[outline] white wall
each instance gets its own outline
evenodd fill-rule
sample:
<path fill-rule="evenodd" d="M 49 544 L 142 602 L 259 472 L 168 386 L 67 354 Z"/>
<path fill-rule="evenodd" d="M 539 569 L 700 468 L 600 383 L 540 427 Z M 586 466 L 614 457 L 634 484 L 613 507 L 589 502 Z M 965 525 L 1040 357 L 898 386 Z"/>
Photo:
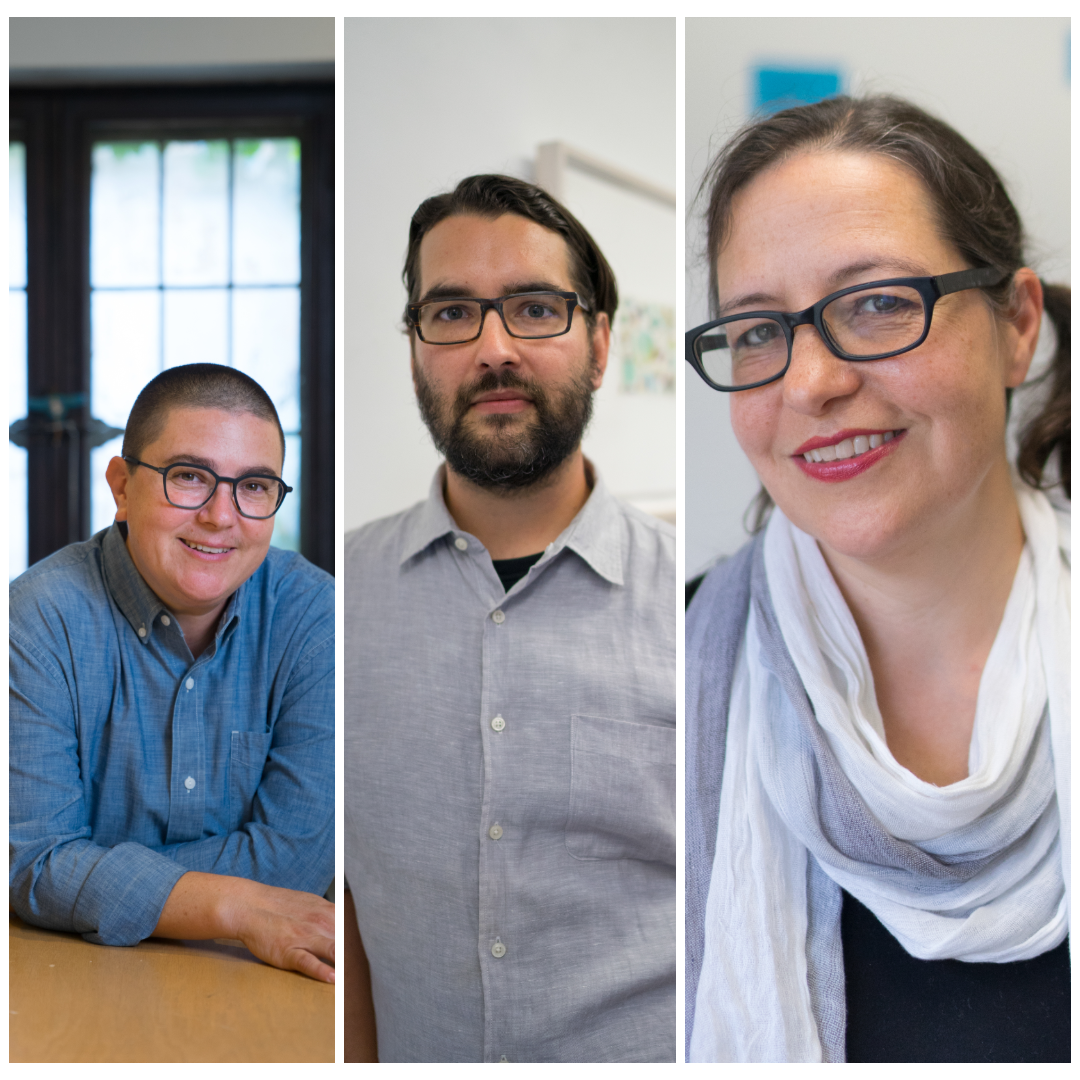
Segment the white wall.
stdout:
<path fill-rule="evenodd" d="M 751 68 L 763 65 L 841 68 L 846 92 L 887 92 L 902 95 L 947 121 L 984 153 L 1001 174 L 1029 232 L 1031 262 L 1046 280 L 1070 280 L 1070 90 L 1067 75 L 1069 18 L 740 19 L 686 20 L 686 189 L 688 204 L 713 153 L 747 118 L 751 105 Z M 759 484 L 731 433 L 726 396 L 710 390 L 686 365 L 686 568 L 691 575 L 720 554 L 734 552 L 745 540 L 741 517 Z M 707 321 L 707 269 L 699 255 L 703 245 L 699 215 L 689 215 L 687 233 L 686 327 Z"/>
<path fill-rule="evenodd" d="M 73 18 L 13 18 L 9 20 L 9 63 L 19 81 L 43 72 L 143 69 L 153 68 L 324 63 L 334 60 L 334 18 Z"/>
<path fill-rule="evenodd" d="M 464 175 L 499 171 L 531 179 L 537 145 L 559 139 L 667 189 L 675 188 L 675 19 L 472 19 L 346 19 L 344 53 L 345 105 L 345 528 L 397 511 L 424 497 L 438 458 L 417 412 L 409 372 L 407 341 L 399 327 L 406 297 L 401 272 L 411 214 L 425 197 L 451 189 Z M 611 404 L 615 390 L 607 385 L 598 395 L 596 417 L 585 447 L 618 492 L 654 495 L 674 490 L 674 401 L 672 395 Z M 595 198 L 576 180 L 566 199 L 610 258 L 622 288 L 649 276 L 617 251 L 634 234 L 620 235 L 617 223 L 583 209 Z M 674 221 L 672 217 L 671 270 L 656 277 L 670 292 L 642 298 L 674 303 Z M 630 446 L 638 461 L 628 467 L 619 446 Z"/>

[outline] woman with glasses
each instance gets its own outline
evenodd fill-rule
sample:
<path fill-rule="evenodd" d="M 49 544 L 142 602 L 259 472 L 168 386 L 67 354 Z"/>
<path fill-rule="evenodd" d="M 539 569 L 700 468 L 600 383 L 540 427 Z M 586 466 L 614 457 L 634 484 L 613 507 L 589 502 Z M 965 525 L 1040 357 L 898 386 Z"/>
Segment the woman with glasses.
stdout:
<path fill-rule="evenodd" d="M 705 179 L 713 320 L 687 333 L 687 359 L 708 385 L 729 397 L 734 431 L 763 484 L 753 541 L 706 576 L 688 609 L 686 642 L 687 1056 L 702 1061 L 1069 1061 L 1069 535 L 1070 463 L 1069 290 L 1043 284 L 1025 264 L 1020 219 L 991 164 L 950 127 L 902 100 L 838 98 L 778 113 L 745 128 L 714 160 Z M 1012 393 L 1027 377 L 1045 309 L 1058 342 L 1013 463 L 1007 455 L 1006 426 Z"/>

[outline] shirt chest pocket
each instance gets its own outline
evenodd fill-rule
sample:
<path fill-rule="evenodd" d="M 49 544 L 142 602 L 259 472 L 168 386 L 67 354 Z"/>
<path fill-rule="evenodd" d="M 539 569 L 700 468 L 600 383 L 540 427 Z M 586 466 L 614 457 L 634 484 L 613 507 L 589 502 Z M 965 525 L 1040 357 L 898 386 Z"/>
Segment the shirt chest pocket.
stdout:
<path fill-rule="evenodd" d="M 229 814 L 235 828 L 251 819 L 253 797 L 259 785 L 271 743 L 272 733 L 245 731 L 232 731 L 231 736 L 231 747 L 229 769 Z"/>
<path fill-rule="evenodd" d="M 578 859 L 635 859 L 675 864 L 675 729 L 584 715 L 571 716 L 571 793 L 565 840 L 567 851 Z"/>

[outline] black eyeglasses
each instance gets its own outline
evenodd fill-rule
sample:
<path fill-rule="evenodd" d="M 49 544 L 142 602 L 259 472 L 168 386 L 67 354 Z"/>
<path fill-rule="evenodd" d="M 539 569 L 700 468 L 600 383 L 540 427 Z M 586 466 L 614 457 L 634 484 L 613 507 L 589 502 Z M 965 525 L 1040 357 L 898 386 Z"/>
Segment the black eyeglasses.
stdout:
<path fill-rule="evenodd" d="M 486 313 L 493 309 L 497 310 L 507 332 L 512 337 L 524 339 L 549 338 L 565 334 L 570 330 L 574 308 L 589 309 L 574 292 L 539 291 L 514 294 L 494 299 L 455 297 L 433 300 L 406 306 L 406 320 L 424 343 L 450 345 L 469 342 L 480 338 Z"/>
<path fill-rule="evenodd" d="M 294 489 L 272 474 L 251 473 L 238 478 L 220 476 L 205 466 L 181 462 L 165 467 L 156 467 L 125 454 L 123 460 L 159 473 L 162 477 L 165 496 L 171 505 L 184 509 L 197 509 L 207 504 L 213 497 L 220 481 L 232 485 L 233 502 L 242 516 L 254 519 L 266 519 L 274 516 L 286 495 Z"/>
<path fill-rule="evenodd" d="M 860 284 L 832 293 L 801 312 L 752 311 L 736 313 L 686 332 L 686 359 L 711 388 L 727 393 L 762 386 L 783 377 L 790 365 L 795 327 L 812 324 L 829 350 L 837 357 L 851 361 L 879 360 L 917 348 L 927 337 L 936 300 L 951 293 L 1000 284 L 1009 272 L 986 266 L 933 277 L 901 277 Z"/>

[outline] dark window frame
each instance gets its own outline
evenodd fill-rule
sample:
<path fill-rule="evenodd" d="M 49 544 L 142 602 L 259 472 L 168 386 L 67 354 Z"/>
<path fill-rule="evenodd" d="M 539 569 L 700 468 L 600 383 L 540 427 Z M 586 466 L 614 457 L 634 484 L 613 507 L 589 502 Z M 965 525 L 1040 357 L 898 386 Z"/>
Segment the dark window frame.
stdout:
<path fill-rule="evenodd" d="M 90 307 L 89 303 L 90 151 L 93 140 L 127 135 L 171 138 L 249 135 L 293 135 L 301 140 L 301 238 L 300 391 L 302 440 L 300 548 L 307 559 L 333 574 L 335 554 L 334 321 L 334 89 L 331 81 L 296 83 L 10 88 L 10 140 L 26 144 L 28 397 L 35 400 L 59 394 L 71 405 L 65 415 L 66 429 L 32 435 L 28 441 L 29 535 L 28 561 L 30 565 L 67 544 L 90 536 Z"/>

